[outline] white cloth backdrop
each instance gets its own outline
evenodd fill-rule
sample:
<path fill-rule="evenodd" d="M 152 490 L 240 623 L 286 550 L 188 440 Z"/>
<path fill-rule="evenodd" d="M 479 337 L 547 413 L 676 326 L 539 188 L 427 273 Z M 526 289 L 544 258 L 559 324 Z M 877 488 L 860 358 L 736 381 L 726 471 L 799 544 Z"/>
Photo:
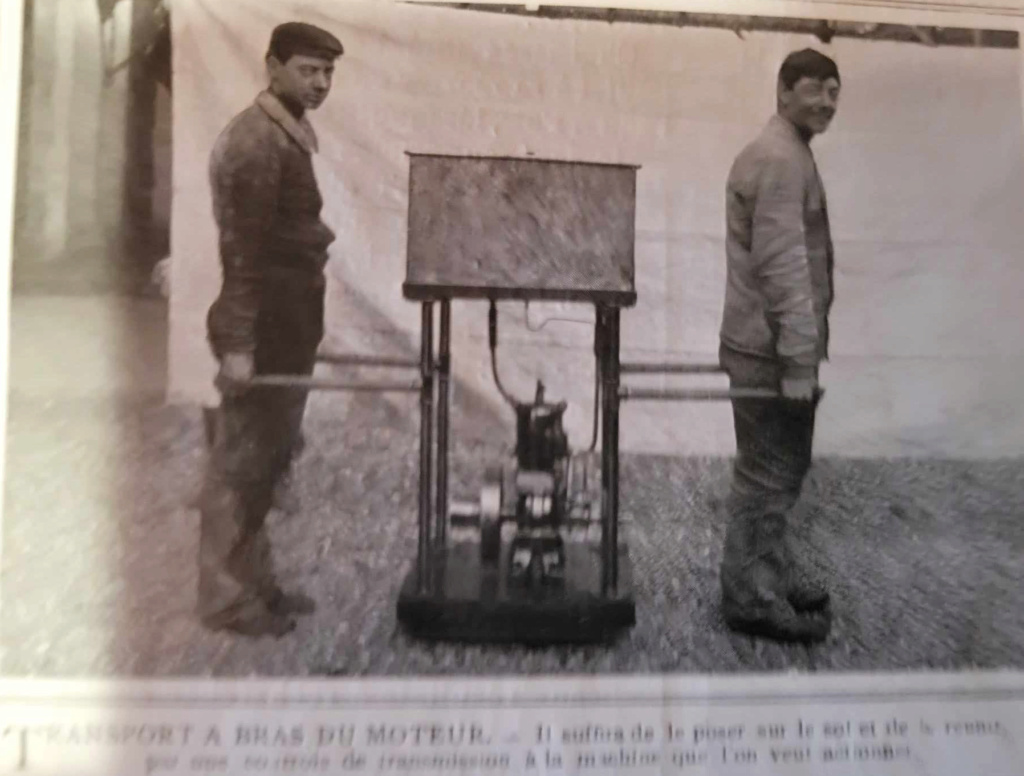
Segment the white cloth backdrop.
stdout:
<path fill-rule="evenodd" d="M 639 164 L 636 255 L 639 301 L 623 318 L 623 358 L 715 360 L 723 289 L 724 181 L 733 157 L 773 111 L 776 67 L 787 52 L 810 44 L 839 61 L 845 89 L 836 123 L 814 144 L 830 201 L 837 255 L 832 360 L 822 375 L 827 391 L 817 435 L 818 453 L 858 456 L 992 456 L 1024 453 L 1024 316 L 1019 312 L 1024 284 L 1024 162 L 1019 51 L 958 49 L 837 39 L 826 47 L 810 37 L 635 25 L 529 19 L 442 9 L 330 1 L 236 0 L 174 0 L 174 170 L 170 371 L 172 400 L 210 402 L 213 368 L 205 340 L 205 313 L 217 291 L 219 272 L 207 177 L 207 158 L 217 133 L 264 86 L 263 56 L 270 31 L 277 22 L 297 18 L 326 26 L 347 46 L 329 102 L 311 117 L 322 143 L 316 163 L 326 201 L 325 218 L 339 234 L 330 265 L 329 340 L 337 349 L 416 352 L 419 309 L 400 295 L 405 263 L 407 152 L 519 155 Z M 527 330 L 522 304 L 502 306 L 501 357 L 506 384 L 519 394 L 531 395 L 535 379 L 544 379 L 550 397 L 570 401 L 569 426 L 576 447 L 589 442 L 592 389 L 591 327 L 554 319 L 537 331 Z M 726 405 L 655 403 L 623 405 L 622 449 L 687 454 L 732 454 L 731 414 Z M 488 372 L 485 305 L 459 302 L 454 306 L 455 400 L 471 395 L 498 414 L 505 412 Z M 528 323 L 535 329 L 548 317 L 591 320 L 587 307 L 530 305 Z M 645 385 L 705 385 L 707 380 L 645 378 Z M 381 396 L 415 412 L 415 400 Z M 321 396 L 343 413 L 347 398 Z"/>

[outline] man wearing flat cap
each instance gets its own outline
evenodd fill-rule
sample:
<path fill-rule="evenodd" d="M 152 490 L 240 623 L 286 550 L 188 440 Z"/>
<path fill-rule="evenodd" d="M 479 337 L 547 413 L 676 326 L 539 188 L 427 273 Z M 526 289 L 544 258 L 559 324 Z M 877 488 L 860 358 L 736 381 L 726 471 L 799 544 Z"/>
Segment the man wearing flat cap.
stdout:
<path fill-rule="evenodd" d="M 321 219 L 322 200 L 312 163 L 318 140 L 305 113 L 322 105 L 330 90 L 336 60 L 343 54 L 342 44 L 329 32 L 308 24 L 292 22 L 274 28 L 265 59 L 270 85 L 220 133 L 211 155 L 209 171 L 222 274 L 222 288 L 207 317 L 208 341 L 220 367 L 215 382 L 222 400 L 215 414 L 208 467 L 199 503 L 201 515 L 198 612 L 205 627 L 253 636 L 280 636 L 294 629 L 296 616 L 314 611 L 314 601 L 300 591 L 284 592 L 275 577 L 265 523 L 277 487 L 289 469 L 299 447 L 307 394 L 299 389 L 252 385 L 252 377 L 266 374 L 311 375 L 322 336 L 327 249 L 336 236 Z"/>
<path fill-rule="evenodd" d="M 729 519 L 720 573 L 723 613 L 728 627 L 739 632 L 778 640 L 810 643 L 826 639 L 831 627 L 830 597 L 823 584 L 810 578 L 790 542 L 788 522 L 810 466 L 820 363 L 828 358 L 829 314 L 833 299 L 833 250 L 823 185 L 810 146 L 812 138 L 828 129 L 837 107 L 841 81 L 835 61 L 816 51 L 807 49 L 789 54 L 778 71 L 777 110 L 762 131 L 736 158 L 727 182 L 727 276 L 724 312 L 720 335 L 720 359 L 733 388 L 777 391 L 782 399 L 739 398 L 732 401 L 737 449 L 729 505 Z"/>

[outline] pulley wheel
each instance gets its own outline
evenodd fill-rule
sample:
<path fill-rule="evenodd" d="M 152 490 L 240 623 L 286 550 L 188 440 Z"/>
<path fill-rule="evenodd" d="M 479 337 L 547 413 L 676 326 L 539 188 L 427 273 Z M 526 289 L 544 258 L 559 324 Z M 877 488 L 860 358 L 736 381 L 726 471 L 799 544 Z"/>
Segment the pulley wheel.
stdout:
<path fill-rule="evenodd" d="M 480 495 L 480 550 L 481 562 L 486 565 L 497 565 L 500 556 L 501 544 L 501 524 L 500 519 L 503 500 L 502 483 L 503 479 L 501 468 L 489 467 L 485 473 Z"/>

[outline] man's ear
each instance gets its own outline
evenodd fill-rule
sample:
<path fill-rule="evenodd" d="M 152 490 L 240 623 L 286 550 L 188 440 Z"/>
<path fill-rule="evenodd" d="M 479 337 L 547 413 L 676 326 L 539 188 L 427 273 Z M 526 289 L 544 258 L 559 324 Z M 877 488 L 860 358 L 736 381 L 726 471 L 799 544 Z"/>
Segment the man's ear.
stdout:
<path fill-rule="evenodd" d="M 777 106 L 781 108 L 786 106 L 790 101 L 792 90 L 787 88 L 783 81 L 780 78 L 777 84 Z"/>

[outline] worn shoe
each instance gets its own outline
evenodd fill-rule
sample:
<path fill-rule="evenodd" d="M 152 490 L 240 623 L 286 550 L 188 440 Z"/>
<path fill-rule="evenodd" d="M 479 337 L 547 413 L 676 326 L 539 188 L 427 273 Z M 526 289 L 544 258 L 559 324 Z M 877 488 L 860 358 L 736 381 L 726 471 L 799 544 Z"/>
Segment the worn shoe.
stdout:
<path fill-rule="evenodd" d="M 812 578 L 804 571 L 794 566 L 790 566 L 788 577 L 787 594 L 788 602 L 799 612 L 821 612 L 829 609 L 831 602 L 830 592 L 821 581 Z"/>
<path fill-rule="evenodd" d="M 830 593 L 824 582 L 811 574 L 805 566 L 799 562 L 787 529 L 783 529 L 783 534 L 777 544 L 776 550 L 779 554 L 779 563 L 784 577 L 788 601 L 798 611 L 823 611 L 830 606 Z M 777 513 L 769 513 L 763 519 L 785 525 L 786 519 L 784 515 Z"/>
<path fill-rule="evenodd" d="M 312 614 L 316 609 L 316 603 L 312 598 L 300 591 L 288 593 L 276 587 L 265 600 L 267 607 L 272 613 L 280 615 L 305 615 Z"/>
<path fill-rule="evenodd" d="M 748 635 L 781 641 L 811 643 L 826 640 L 831 629 L 831 614 L 821 603 L 821 591 L 811 587 L 803 588 L 793 576 L 785 546 L 785 517 L 778 514 L 761 515 L 731 521 L 727 534 L 720 574 L 723 615 L 728 628 Z M 793 598 L 803 605 L 812 605 L 810 609 L 798 610 Z"/>
<path fill-rule="evenodd" d="M 280 638 L 294 630 L 296 626 L 294 619 L 286 615 L 274 612 L 267 608 L 261 607 L 242 614 L 231 616 L 220 615 L 203 618 L 201 623 L 208 629 L 214 631 L 229 631 L 246 637 L 257 638 L 265 636 Z"/>
<path fill-rule="evenodd" d="M 828 638 L 831 628 L 831 616 L 828 611 L 798 612 L 786 601 L 780 601 L 772 605 L 765 604 L 759 607 L 743 607 L 726 598 L 723 602 L 723 613 L 725 621 L 730 629 L 741 634 L 783 642 L 810 644 L 823 642 Z"/>

